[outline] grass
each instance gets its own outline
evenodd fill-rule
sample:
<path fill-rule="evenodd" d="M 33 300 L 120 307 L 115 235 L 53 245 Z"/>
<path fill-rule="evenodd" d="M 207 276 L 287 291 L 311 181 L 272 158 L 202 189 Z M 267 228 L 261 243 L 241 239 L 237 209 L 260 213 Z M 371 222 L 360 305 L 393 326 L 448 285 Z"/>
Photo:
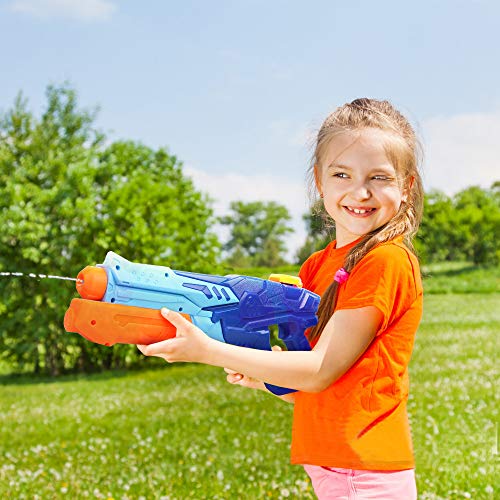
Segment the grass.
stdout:
<path fill-rule="evenodd" d="M 310 487 L 301 469 L 287 466 L 292 407 L 274 398 L 230 386 L 225 381 L 222 370 L 203 366 L 186 365 L 139 373 L 73 378 L 66 381 L 31 383 L 26 379 L 0 386 L 1 441 L 0 492 L 18 498 L 115 498 L 234 498 L 276 498 L 288 495 L 313 498 Z"/>
<path fill-rule="evenodd" d="M 422 272 L 424 279 L 424 288 L 426 294 L 469 293 L 500 293 L 500 266 L 492 267 L 474 266 L 473 264 L 465 262 L 448 262 L 426 265 L 422 267 Z"/>
<path fill-rule="evenodd" d="M 416 346 L 411 365 L 411 386 L 409 406 L 416 456 L 418 485 L 421 499 L 454 499 L 458 498 L 493 499 L 498 492 L 498 425 L 499 419 L 498 372 L 500 319 L 499 294 L 435 295 L 426 296 L 424 318 L 418 333 Z"/>
<path fill-rule="evenodd" d="M 250 391 L 227 384 L 222 369 L 193 365 L 176 365 L 171 367 L 140 372 L 118 372 L 89 376 L 72 376 L 55 380 L 4 375 L 0 377 L 0 493 L 5 497 L 39 499 L 52 498 L 175 499 L 198 498 L 315 498 L 303 469 L 288 464 L 292 406 L 259 392 Z M 469 289 L 476 281 L 468 279 L 467 293 L 429 293 L 425 299 L 425 309 L 411 365 L 411 392 L 409 407 L 417 464 L 419 499 L 498 498 L 498 373 L 500 314 L 498 293 L 474 293 Z M 457 282 L 478 270 L 465 271 L 461 264 L 458 274 L 449 276 L 449 289 L 461 289 Z M 436 279 L 451 270 L 445 266 L 431 270 Z"/>

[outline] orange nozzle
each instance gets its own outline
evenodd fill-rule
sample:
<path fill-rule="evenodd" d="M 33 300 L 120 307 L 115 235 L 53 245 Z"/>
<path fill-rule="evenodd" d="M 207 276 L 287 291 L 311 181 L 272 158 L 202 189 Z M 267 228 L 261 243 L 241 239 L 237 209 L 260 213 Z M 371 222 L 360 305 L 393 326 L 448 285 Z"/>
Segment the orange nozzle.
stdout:
<path fill-rule="evenodd" d="M 107 287 L 107 275 L 105 269 L 101 267 L 91 266 L 87 266 L 78 274 L 76 288 L 78 292 L 83 299 L 94 300 L 100 300 L 104 297 Z"/>

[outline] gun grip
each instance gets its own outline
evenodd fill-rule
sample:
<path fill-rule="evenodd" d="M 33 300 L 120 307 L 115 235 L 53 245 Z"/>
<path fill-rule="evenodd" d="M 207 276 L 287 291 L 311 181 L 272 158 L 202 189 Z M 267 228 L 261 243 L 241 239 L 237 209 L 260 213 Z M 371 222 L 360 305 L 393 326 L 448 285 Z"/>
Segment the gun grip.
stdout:
<path fill-rule="evenodd" d="M 311 349 L 309 342 L 307 338 L 304 333 L 305 328 L 300 326 L 295 323 L 284 323 L 278 325 L 279 331 L 279 338 L 286 344 L 287 350 L 292 351 L 310 351 Z"/>
<path fill-rule="evenodd" d="M 291 389 L 273 385 L 271 384 L 265 383 L 266 388 L 272 393 L 279 396 L 284 395 L 295 392 L 298 392 L 294 389 Z"/>

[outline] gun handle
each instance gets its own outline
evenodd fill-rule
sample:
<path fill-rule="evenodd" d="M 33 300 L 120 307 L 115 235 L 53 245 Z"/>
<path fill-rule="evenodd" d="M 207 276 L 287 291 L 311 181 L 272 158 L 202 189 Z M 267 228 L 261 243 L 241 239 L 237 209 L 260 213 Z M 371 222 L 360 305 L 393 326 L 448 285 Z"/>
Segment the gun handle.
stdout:
<path fill-rule="evenodd" d="M 279 324 L 279 337 L 285 344 L 289 351 L 310 351 L 311 349 L 310 345 L 304 333 L 304 328 L 300 328 L 296 323 L 290 323 L 286 324 Z M 266 383 L 265 385 L 268 390 L 274 394 L 279 396 L 295 392 L 298 392 L 293 389 L 285 388 Z"/>
<path fill-rule="evenodd" d="M 272 393 L 278 396 L 285 395 L 290 393 L 297 392 L 295 389 L 291 389 L 273 385 L 271 384 L 265 383 L 266 388 Z"/>
<path fill-rule="evenodd" d="M 279 331 L 278 337 L 285 343 L 287 350 L 292 351 L 310 351 L 311 349 L 309 342 L 307 338 L 304 333 L 307 326 L 312 326 L 309 324 L 300 326 L 296 323 L 287 323 L 278 325 Z"/>

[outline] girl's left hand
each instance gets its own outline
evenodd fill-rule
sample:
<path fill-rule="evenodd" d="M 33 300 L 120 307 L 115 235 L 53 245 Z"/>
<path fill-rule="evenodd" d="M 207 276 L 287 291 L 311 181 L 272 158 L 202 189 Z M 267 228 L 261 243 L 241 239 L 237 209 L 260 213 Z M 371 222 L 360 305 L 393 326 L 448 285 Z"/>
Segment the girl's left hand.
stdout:
<path fill-rule="evenodd" d="M 227 375 L 226 379 L 230 384 L 237 385 L 248 388 L 252 389 L 256 389 L 260 390 L 267 391 L 267 389 L 262 381 L 242 374 L 227 368 L 223 368 Z"/>
<path fill-rule="evenodd" d="M 203 363 L 207 361 L 211 343 L 215 341 L 210 338 L 200 329 L 190 322 L 177 312 L 162 308 L 161 315 L 176 327 L 176 337 L 152 344 L 148 345 L 137 345 L 138 349 L 146 356 L 155 356 L 165 359 L 168 363 L 177 362 L 194 362 Z"/>
<path fill-rule="evenodd" d="M 266 392 L 270 392 L 266 387 L 263 382 L 255 378 L 250 377 L 227 368 L 224 368 L 224 371 L 228 374 L 226 378 L 228 382 L 234 385 L 239 385 L 246 388 L 255 389 L 261 390 Z M 281 346 L 275 345 L 271 347 L 272 351 L 282 351 Z"/>

